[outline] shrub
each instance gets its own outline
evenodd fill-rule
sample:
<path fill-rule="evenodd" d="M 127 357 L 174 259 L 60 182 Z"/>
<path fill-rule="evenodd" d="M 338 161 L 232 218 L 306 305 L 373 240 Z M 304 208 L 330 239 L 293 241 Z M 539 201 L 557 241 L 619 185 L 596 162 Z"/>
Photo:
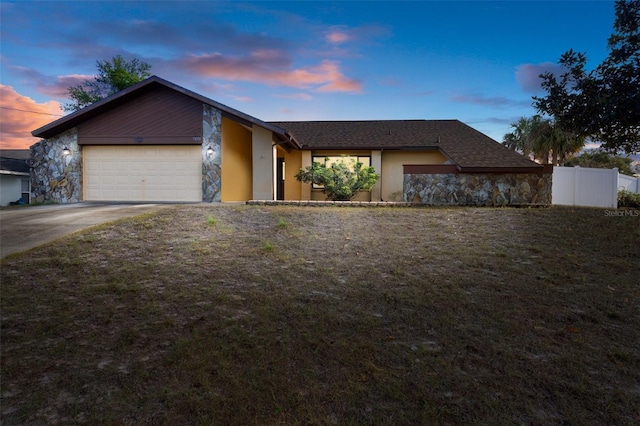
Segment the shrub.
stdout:
<path fill-rule="evenodd" d="M 625 190 L 619 190 L 618 193 L 618 207 L 623 207 L 640 208 L 640 194 L 633 192 Z"/>
<path fill-rule="evenodd" d="M 365 166 L 360 162 L 355 162 L 348 165 L 344 159 L 333 163 L 328 167 L 324 164 L 316 162 L 304 169 L 301 168 L 295 176 L 296 180 L 306 183 L 312 183 L 321 187 L 323 192 L 329 200 L 336 201 L 346 201 L 350 200 L 360 191 L 370 191 L 378 180 L 379 176 L 371 166 Z"/>

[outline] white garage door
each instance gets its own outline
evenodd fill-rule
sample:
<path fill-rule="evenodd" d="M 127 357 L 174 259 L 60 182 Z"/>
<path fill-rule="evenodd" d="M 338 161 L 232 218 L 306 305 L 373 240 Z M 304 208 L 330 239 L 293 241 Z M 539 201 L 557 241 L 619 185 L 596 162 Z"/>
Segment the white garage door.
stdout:
<path fill-rule="evenodd" d="M 84 199 L 88 201 L 164 201 L 197 202 L 202 200 L 202 169 L 201 146 L 83 146 L 83 189 Z"/>

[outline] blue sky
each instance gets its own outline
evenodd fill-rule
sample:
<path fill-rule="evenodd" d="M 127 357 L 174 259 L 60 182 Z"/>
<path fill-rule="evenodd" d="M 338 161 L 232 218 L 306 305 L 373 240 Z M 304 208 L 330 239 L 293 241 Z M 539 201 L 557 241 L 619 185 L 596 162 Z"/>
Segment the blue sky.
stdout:
<path fill-rule="evenodd" d="M 518 117 L 534 115 L 530 97 L 540 93 L 538 73 L 554 69 L 560 55 L 570 49 L 587 53 L 592 68 L 607 56 L 606 42 L 613 28 L 614 5 L 613 1 L 538 1 L 286 2 L 88 1 L 80 2 L 58 1 L 1 2 L 0 123 L 2 127 L 1 148 L 24 148 L 36 142 L 29 132 L 63 115 L 59 105 L 66 101 L 66 89 L 95 74 L 95 60 L 107 60 L 118 54 L 128 58 L 136 57 L 152 65 L 152 73 L 263 120 L 434 119 L 459 119 L 499 141 Z"/>

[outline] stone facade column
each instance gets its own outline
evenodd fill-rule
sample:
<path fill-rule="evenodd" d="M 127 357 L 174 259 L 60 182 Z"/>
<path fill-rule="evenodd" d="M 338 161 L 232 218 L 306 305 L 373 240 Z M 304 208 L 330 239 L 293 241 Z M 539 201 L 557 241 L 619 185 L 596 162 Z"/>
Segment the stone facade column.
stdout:
<path fill-rule="evenodd" d="M 222 160 L 221 143 L 222 122 L 221 113 L 218 109 L 203 103 L 203 126 L 202 149 L 202 202 L 219 202 L 221 199 L 221 164 Z"/>
<path fill-rule="evenodd" d="M 82 200 L 82 152 L 77 140 L 77 129 L 73 128 L 50 139 L 44 139 L 30 147 L 31 162 L 31 198 L 33 202 L 42 203 L 40 202 L 74 203 Z M 67 153 L 63 152 L 66 147 L 70 151 Z"/>

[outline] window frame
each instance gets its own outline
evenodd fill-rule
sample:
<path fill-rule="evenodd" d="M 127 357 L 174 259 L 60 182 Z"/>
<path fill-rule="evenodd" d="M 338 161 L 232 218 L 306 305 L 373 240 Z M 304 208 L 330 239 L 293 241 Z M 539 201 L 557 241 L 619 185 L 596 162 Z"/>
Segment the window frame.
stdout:
<path fill-rule="evenodd" d="M 371 167 L 371 155 L 355 155 L 341 154 L 339 155 L 312 155 L 312 164 L 317 163 L 324 164 L 326 167 L 334 162 L 341 160 L 348 161 L 351 159 L 355 158 L 355 162 L 353 164 L 360 162 L 365 167 Z M 312 189 L 320 190 L 324 189 L 324 185 L 319 185 L 315 183 L 312 183 Z M 326 160 L 335 159 L 334 161 L 330 162 Z M 368 161 L 361 161 L 361 159 L 365 159 Z"/>
<path fill-rule="evenodd" d="M 30 192 L 31 190 L 30 179 L 21 179 L 21 198 L 25 205 L 26 204 L 30 204 Z M 26 184 L 26 189 L 25 186 L 25 182 Z"/>

